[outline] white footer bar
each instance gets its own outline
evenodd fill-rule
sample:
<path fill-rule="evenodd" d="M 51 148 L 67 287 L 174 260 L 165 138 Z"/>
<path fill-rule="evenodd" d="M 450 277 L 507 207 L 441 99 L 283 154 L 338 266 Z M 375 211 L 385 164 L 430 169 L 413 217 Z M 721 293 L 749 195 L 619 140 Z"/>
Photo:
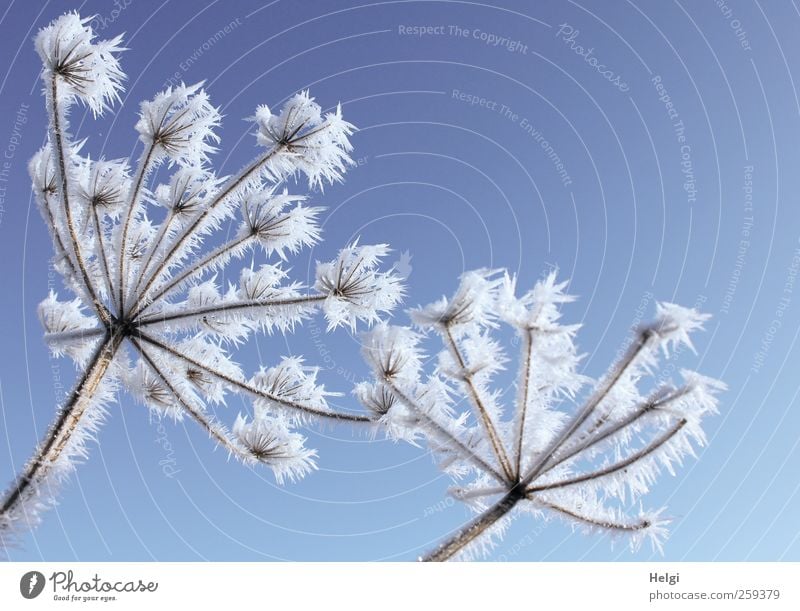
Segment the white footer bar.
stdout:
<path fill-rule="evenodd" d="M 655 609 L 736 609 L 800 610 L 800 563 L 461 563 L 439 564 L 393 563 L 0 563 L 0 610 L 80 609 L 153 610 L 213 609 L 220 611 L 239 609 L 338 609 L 380 611 L 387 609 L 455 609 L 518 610 L 562 608 L 612 609 L 616 611 Z"/>

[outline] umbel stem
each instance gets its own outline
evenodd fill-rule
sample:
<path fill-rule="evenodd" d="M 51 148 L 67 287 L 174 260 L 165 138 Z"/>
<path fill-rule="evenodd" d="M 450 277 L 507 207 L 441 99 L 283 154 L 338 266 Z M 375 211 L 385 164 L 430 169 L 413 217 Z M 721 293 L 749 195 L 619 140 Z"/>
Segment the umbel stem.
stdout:
<path fill-rule="evenodd" d="M 675 399 L 684 396 L 688 391 L 684 388 L 659 399 L 652 399 L 630 416 L 605 430 L 592 429 L 593 435 L 559 458 L 553 459 L 574 436 L 583 423 L 587 421 L 646 349 L 655 336 L 651 330 L 645 330 L 639 334 L 637 340 L 622 359 L 611 371 L 570 422 L 566 424 L 555 438 L 534 462 L 526 474 L 521 471 L 520 452 L 521 444 L 517 446 L 517 470 L 516 479 L 510 482 L 504 496 L 431 552 L 422 557 L 421 561 L 447 561 L 491 528 L 521 501 L 540 491 L 582 483 L 617 472 L 648 456 L 660 448 L 682 429 L 688 421 L 681 419 L 675 423 L 663 434 L 638 451 L 604 468 L 574 477 L 538 486 L 533 485 L 539 476 L 556 466 L 624 428 L 653 410 L 665 406 Z M 606 523 L 576 514 L 565 507 L 551 506 L 557 510 L 587 522 L 620 530 L 635 530 L 644 526 Z M 523 400 L 527 401 L 531 352 L 530 347 L 532 339 L 529 334 L 525 363 L 523 367 Z M 518 430 L 518 435 L 522 435 L 524 431 Z M 524 426 L 524 420 L 519 426 Z"/>
<path fill-rule="evenodd" d="M 58 76 L 54 74 L 50 77 L 47 100 L 50 117 L 51 144 L 55 160 L 55 169 L 59 184 L 59 197 L 68 229 L 70 250 L 65 251 L 71 266 L 74 258 L 90 300 L 100 319 L 106 326 L 106 332 L 90 358 L 84 371 L 47 434 L 15 483 L 6 493 L 0 506 L 0 520 L 9 517 L 34 493 L 37 485 L 45 480 L 61 458 L 94 400 L 104 377 L 124 339 L 124 334 L 112 332 L 109 326 L 110 314 L 97 293 L 88 273 L 80 239 L 75 226 L 70 203 L 66 154 L 69 144 L 64 128 L 62 110 L 59 104 Z"/>
<path fill-rule="evenodd" d="M 4 517 L 14 511 L 32 492 L 36 484 L 44 480 L 62 455 L 73 435 L 78 429 L 81 420 L 88 410 L 113 359 L 123 340 L 123 335 L 107 333 L 96 349 L 87 366 L 48 432 L 15 484 L 6 494 L 0 507 L 0 517 Z"/>
<path fill-rule="evenodd" d="M 420 558 L 421 561 L 430 562 L 443 562 L 448 560 L 484 533 L 510 512 L 520 500 L 524 499 L 526 494 L 523 486 L 517 484 L 501 498 L 498 502 L 478 516 L 431 552 Z"/>

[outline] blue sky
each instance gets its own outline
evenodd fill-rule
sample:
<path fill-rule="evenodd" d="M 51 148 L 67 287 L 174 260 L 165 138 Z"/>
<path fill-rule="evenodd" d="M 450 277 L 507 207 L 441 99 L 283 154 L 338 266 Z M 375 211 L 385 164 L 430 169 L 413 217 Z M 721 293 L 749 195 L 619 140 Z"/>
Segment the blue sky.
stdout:
<path fill-rule="evenodd" d="M 800 560 L 798 415 L 797 342 L 800 324 L 798 168 L 800 15 L 792 3 L 724 2 L 466 2 L 450 1 L 342 2 L 153 2 L 122 0 L 112 2 L 12 2 L 0 20 L 0 48 L 11 61 L 0 69 L 0 189 L 0 377 L 4 436 L 0 445 L 0 480 L 10 481 L 51 419 L 58 396 L 76 376 L 72 363 L 48 357 L 35 307 L 59 281 L 47 273 L 51 245 L 30 195 L 25 165 L 46 134 L 32 35 L 68 7 L 92 15 L 101 38 L 125 32 L 127 87 L 123 105 L 99 122 L 77 109 L 72 125 L 93 154 L 114 158 L 137 154 L 133 130 L 138 103 L 173 81 L 204 81 L 225 116 L 215 165 L 222 174 L 234 171 L 256 152 L 245 118 L 260 104 L 278 105 L 295 91 L 308 87 L 324 107 L 342 101 L 346 118 L 361 129 L 353 138 L 357 163 L 343 183 L 313 196 L 324 207 L 324 243 L 295 260 L 292 271 L 303 281 L 315 259 L 325 259 L 354 237 L 391 244 L 408 277 L 409 307 L 451 292 L 462 270 L 486 266 L 510 268 L 526 286 L 555 265 L 580 299 L 565 309 L 565 319 L 585 324 L 579 336 L 587 374 L 601 375 L 640 316 L 652 316 L 656 299 L 698 306 L 714 318 L 696 341 L 697 355 L 684 352 L 667 366 L 696 368 L 729 384 L 718 416 L 708 422 L 709 444 L 674 477 L 663 477 L 643 503 L 650 507 L 666 504 L 675 520 L 663 557 L 668 560 Z M 309 431 L 310 445 L 320 448 L 320 470 L 300 483 L 278 488 L 268 471 L 230 463 L 192 424 L 160 423 L 123 395 L 83 464 L 41 526 L 10 554 L 13 560 L 411 560 L 465 520 L 468 511 L 445 496 L 448 483 L 423 451 L 342 426 Z M 248 371 L 285 354 L 302 354 L 321 365 L 327 387 L 345 392 L 366 375 L 355 338 L 343 330 L 325 336 L 320 320 L 289 337 L 260 338 L 240 355 Z M 644 560 L 653 557 L 648 549 L 631 555 L 624 545 L 524 517 L 516 521 L 493 557 L 499 560 Z M 242 407 L 233 399 L 226 414 L 231 420 Z"/>

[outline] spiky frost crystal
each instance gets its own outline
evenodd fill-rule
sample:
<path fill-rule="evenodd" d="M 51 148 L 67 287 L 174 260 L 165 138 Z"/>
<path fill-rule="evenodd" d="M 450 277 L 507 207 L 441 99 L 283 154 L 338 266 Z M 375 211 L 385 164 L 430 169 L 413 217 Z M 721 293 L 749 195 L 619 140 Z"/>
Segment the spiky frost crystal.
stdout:
<path fill-rule="evenodd" d="M 279 482 L 297 479 L 315 468 L 315 454 L 296 427 L 318 417 L 362 422 L 367 417 L 333 411 L 326 402 L 329 394 L 316 380 L 317 369 L 292 356 L 249 377 L 232 358 L 230 350 L 257 332 L 289 332 L 320 309 L 330 328 L 375 322 L 398 303 L 403 289 L 392 271 L 379 270 L 388 247 L 351 244 L 332 263 L 320 262 L 312 287 L 290 279 L 284 260 L 320 240 L 319 207 L 307 205 L 305 195 L 292 194 L 280 182 L 303 173 L 312 189 L 341 179 L 350 161 L 352 125 L 343 120 L 340 107 L 327 115 L 306 91 L 291 97 L 277 115 L 263 105 L 255 112 L 255 136 L 262 148 L 256 158 L 234 176 L 217 177 L 207 164 L 219 141 L 213 130 L 220 125 L 220 116 L 200 84 L 171 87 L 142 103 L 136 129 L 143 148 L 135 168 L 123 160 L 89 159 L 70 138 L 67 116 L 74 103 L 81 102 L 98 115 L 118 101 L 124 78 L 117 59 L 121 38 L 97 42 L 87 20 L 69 12 L 41 30 L 34 41 L 44 66 L 42 76 L 49 119 L 49 142 L 28 164 L 36 198 L 54 243 L 55 264 L 72 296 L 64 300 L 51 293 L 38 308 L 48 344 L 55 355 L 69 355 L 83 369 L 79 381 L 37 451 L 2 500 L 0 508 L 0 545 L 8 543 L 11 533 L 37 522 L 39 511 L 53 502 L 55 486 L 71 471 L 75 459 L 87 456 L 85 441 L 93 435 L 117 389 L 124 388 L 153 411 L 177 419 L 190 416 L 216 441 L 238 460 L 268 464 Z M 231 391 L 254 399 L 254 416 L 238 416 L 231 431 L 206 410 L 207 403 L 223 403 Z M 254 262 L 238 271 L 238 281 L 222 287 L 219 278 L 232 262 L 249 254 Z M 152 185 L 158 167 L 170 173 L 163 184 Z M 226 237 L 214 232 L 231 222 L 239 227 Z M 255 264 L 258 254 L 274 261 Z"/>

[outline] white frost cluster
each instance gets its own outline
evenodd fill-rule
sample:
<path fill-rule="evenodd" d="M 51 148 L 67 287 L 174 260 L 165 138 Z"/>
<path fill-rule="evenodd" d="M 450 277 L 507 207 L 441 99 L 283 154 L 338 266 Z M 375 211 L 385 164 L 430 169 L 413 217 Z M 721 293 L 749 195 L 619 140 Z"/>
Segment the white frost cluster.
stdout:
<path fill-rule="evenodd" d="M 380 271 L 380 262 L 390 253 L 386 244 L 359 246 L 357 242 L 341 250 L 337 258 L 330 262 L 317 263 L 315 290 L 327 296 L 323 308 L 329 322 L 329 330 L 337 327 L 346 325 L 355 330 L 357 322 L 362 321 L 370 324 L 379 321 L 381 313 L 393 310 L 404 294 L 400 279 L 392 270 L 384 272 Z"/>
<path fill-rule="evenodd" d="M 125 76 L 120 67 L 117 54 L 125 49 L 121 48 L 122 36 L 109 40 L 95 41 L 95 36 L 89 24 L 93 17 L 82 18 L 76 13 L 67 13 L 39 31 L 35 39 L 35 47 L 43 63 L 45 87 L 49 95 L 53 90 L 51 76 L 57 76 L 60 82 L 58 93 L 62 101 L 69 103 L 74 97 L 87 105 L 98 116 L 110 108 L 111 104 L 120 101 L 120 94 Z"/>
<path fill-rule="evenodd" d="M 267 160 L 261 170 L 269 175 L 281 178 L 300 171 L 307 176 L 310 187 L 321 187 L 327 182 L 340 181 L 348 165 L 353 163 L 349 155 L 352 149 L 349 139 L 355 128 L 343 119 L 340 104 L 334 112 L 323 115 L 321 108 L 307 92 L 303 91 L 292 97 L 276 115 L 267 105 L 259 106 L 252 120 L 257 124 L 256 138 L 259 144 L 273 150 L 278 145 L 282 153 Z"/>
<path fill-rule="evenodd" d="M 295 429 L 318 418 L 364 422 L 368 417 L 334 411 L 327 403 L 328 393 L 316 379 L 316 369 L 291 356 L 248 377 L 234 360 L 231 351 L 256 332 L 290 332 L 317 311 L 325 317 L 329 328 L 376 322 L 397 305 L 404 291 L 393 270 L 380 270 L 389 249 L 384 245 L 348 245 L 330 262 L 320 263 L 311 286 L 290 278 L 287 259 L 321 240 L 320 208 L 307 203 L 307 195 L 290 193 L 285 179 L 305 174 L 311 189 L 341 180 L 350 160 L 352 125 L 342 119 L 341 107 L 326 115 L 306 91 L 291 97 L 276 114 L 264 105 L 255 112 L 257 156 L 234 176 L 217 177 L 207 163 L 219 144 L 220 116 L 200 84 L 173 86 L 142 103 L 135 128 L 143 149 L 134 168 L 125 160 L 94 159 L 82 155 L 83 143 L 75 143 L 69 134 L 68 111 L 78 101 L 100 115 L 118 100 L 124 78 L 118 62 L 121 38 L 97 42 L 87 19 L 69 12 L 41 30 L 34 41 L 44 66 L 42 76 L 50 122 L 48 143 L 29 163 L 34 194 L 53 241 L 55 264 L 71 297 L 60 300 L 53 292 L 38 307 L 46 341 L 55 355 L 70 355 L 82 369 L 78 384 L 41 446 L 0 503 L 0 544 L 6 544 L 15 527 L 34 523 L 39 510 L 53 502 L 53 485 L 71 470 L 74 459 L 85 455 L 84 441 L 93 433 L 118 386 L 159 414 L 177 419 L 190 417 L 235 458 L 269 465 L 279 482 L 298 479 L 315 468 L 316 453 Z M 253 416 L 239 416 L 230 430 L 210 413 L 209 404 L 223 404 L 231 391 L 253 400 Z"/>
<path fill-rule="evenodd" d="M 409 312 L 416 328 L 380 324 L 364 334 L 363 353 L 374 374 L 374 381 L 358 384 L 354 393 L 389 437 L 428 445 L 442 469 L 457 481 L 451 492 L 478 512 L 477 520 L 430 555 L 428 559 L 466 558 L 491 548 L 493 536 L 498 536 L 513 517 L 523 511 L 548 517 L 556 516 L 581 529 L 627 536 L 634 550 L 646 540 L 659 550 L 667 532 L 662 511 L 643 511 L 630 518 L 624 507 L 646 494 L 662 471 L 674 472 L 684 458 L 706 442 L 701 425 L 705 417 L 716 412 L 718 393 L 724 389 L 723 383 L 685 370 L 680 383 L 656 379 L 660 352 L 683 345 L 692 347 L 690 336 L 708 317 L 694 310 L 667 303 L 658 304 L 654 323 L 638 331 L 627 354 L 596 382 L 579 372 L 581 357 L 574 342 L 579 326 L 562 324 L 560 306 L 573 300 L 554 272 L 539 280 L 531 291 L 518 296 L 516 279 L 500 271 L 483 269 L 464 273 L 454 295 Z M 497 333 L 503 324 L 515 332 L 519 347 L 514 393 L 506 392 L 495 380 L 510 362 Z M 427 358 L 423 348 L 431 335 L 437 335 L 444 347 L 432 359 Z M 582 395 L 587 395 L 574 411 L 563 409 Z"/>
<path fill-rule="evenodd" d="M 140 117 L 135 127 L 140 135 L 140 139 L 154 158 L 167 157 L 182 165 L 196 167 L 209 160 L 209 155 L 217 150 L 212 145 L 220 140 L 212 131 L 221 125 L 221 117 L 217 109 L 211 105 L 207 94 L 202 88 L 202 82 L 189 86 L 181 84 L 158 93 L 152 100 L 141 102 Z"/>

